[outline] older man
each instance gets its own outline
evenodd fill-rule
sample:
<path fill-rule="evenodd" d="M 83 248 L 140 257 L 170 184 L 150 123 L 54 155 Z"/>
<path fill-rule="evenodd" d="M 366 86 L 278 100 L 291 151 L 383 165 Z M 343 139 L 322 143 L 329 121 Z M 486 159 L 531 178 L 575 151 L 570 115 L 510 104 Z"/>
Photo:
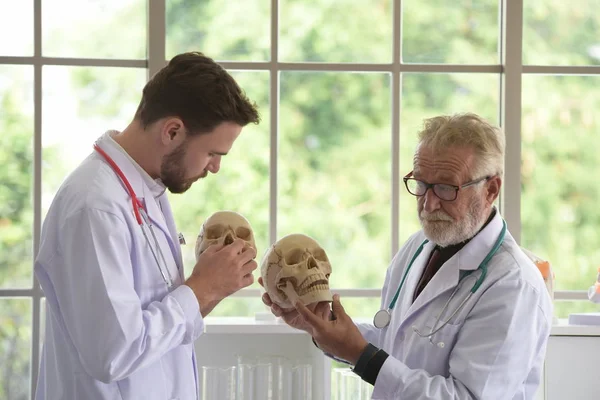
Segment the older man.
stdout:
<path fill-rule="evenodd" d="M 451 115 L 426 119 L 414 157 L 413 170 L 404 177 L 405 188 L 417 198 L 418 214 L 423 229 L 410 237 L 391 262 L 383 287 L 381 307 L 372 324 L 354 324 L 343 308 L 337 295 L 333 297 L 332 314 L 327 303 L 321 303 L 311 310 L 298 302 L 295 310 L 285 311 L 274 305 L 265 293 L 263 301 L 292 326 L 307 331 L 326 354 L 349 362 L 362 379 L 374 385 L 373 399 L 533 399 L 538 386 L 552 319 L 552 304 L 539 271 L 522 251 L 506 228 L 506 223 L 494 205 L 502 184 L 505 141 L 503 132 L 474 114 Z"/>

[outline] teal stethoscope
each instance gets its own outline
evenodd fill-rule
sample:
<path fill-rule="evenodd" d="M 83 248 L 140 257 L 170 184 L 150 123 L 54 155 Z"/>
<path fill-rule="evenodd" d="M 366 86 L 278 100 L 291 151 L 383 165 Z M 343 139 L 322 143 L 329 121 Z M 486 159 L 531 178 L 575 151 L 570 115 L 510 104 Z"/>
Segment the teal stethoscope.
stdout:
<path fill-rule="evenodd" d="M 478 267 L 477 269 L 481 270 L 481 274 L 471 289 L 467 296 L 449 318 L 442 322 L 441 326 L 437 327 L 440 320 L 447 309 L 449 304 L 452 300 L 466 278 L 470 276 L 473 271 L 470 271 L 461 279 L 442 309 L 438 315 L 435 323 L 431 328 L 428 334 L 421 333 L 415 326 L 413 329 L 420 337 L 426 338 L 430 338 L 449 323 L 449 322 L 466 303 L 479 288 L 483 282 L 487 274 L 487 266 L 492 257 L 494 256 L 502 244 L 506 234 L 506 223 L 503 219 L 503 227 L 493 247 Z M 400 284 L 388 308 L 379 310 L 375 315 L 373 321 L 375 327 L 381 329 L 387 327 L 391 320 L 391 312 L 395 306 L 406 278 L 414 262 L 423 249 L 428 240 L 425 240 L 420 246 L 412 258 L 404 274 Z"/>

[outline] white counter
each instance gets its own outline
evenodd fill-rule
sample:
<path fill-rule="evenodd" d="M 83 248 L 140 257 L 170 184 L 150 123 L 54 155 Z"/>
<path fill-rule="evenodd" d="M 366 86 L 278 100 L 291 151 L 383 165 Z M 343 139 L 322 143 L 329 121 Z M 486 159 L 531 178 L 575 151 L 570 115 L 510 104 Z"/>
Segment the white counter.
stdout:
<path fill-rule="evenodd" d="M 214 334 L 303 334 L 305 333 L 290 327 L 278 317 L 263 321 L 257 320 L 253 317 L 209 317 L 205 318 L 205 333 Z"/>
<path fill-rule="evenodd" d="M 205 333 L 196 343 L 199 370 L 204 365 L 233 365 L 238 354 L 275 354 L 285 356 L 293 360 L 302 359 L 313 366 L 313 400 L 330 400 L 331 361 L 314 346 L 308 334 L 288 326 L 280 319 L 273 318 L 269 315 L 263 315 L 264 320 L 257 320 L 253 317 L 207 317 L 205 321 Z M 559 320 L 552 328 L 548 344 L 541 385 L 535 400 L 597 399 L 596 387 L 599 374 L 596 361 L 600 352 L 600 326 L 569 325 L 567 320 Z M 369 318 L 355 319 L 356 322 L 370 322 Z"/>
<path fill-rule="evenodd" d="M 600 336 L 600 326 L 578 325 L 569 325 L 567 319 L 560 319 L 557 324 L 553 325 L 551 332 L 551 336 Z"/>

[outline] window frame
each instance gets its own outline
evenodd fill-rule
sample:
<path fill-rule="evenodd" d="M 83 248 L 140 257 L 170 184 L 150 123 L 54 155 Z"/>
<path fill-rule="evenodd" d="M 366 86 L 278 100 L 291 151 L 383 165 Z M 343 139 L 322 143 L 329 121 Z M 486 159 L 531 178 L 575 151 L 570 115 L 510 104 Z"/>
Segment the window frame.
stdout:
<path fill-rule="evenodd" d="M 402 74 L 408 72 L 433 73 L 495 73 L 500 77 L 499 109 L 498 113 L 500 124 L 506 133 L 506 160 L 521 160 L 522 77 L 526 74 L 600 75 L 600 66 L 556 66 L 522 65 L 523 14 L 523 0 L 499 0 L 499 65 L 404 64 L 401 59 L 402 0 L 393 0 L 393 58 L 390 64 L 321 63 L 282 62 L 278 61 L 279 0 L 271 0 L 270 31 L 271 43 L 270 62 L 219 62 L 227 70 L 253 70 L 268 71 L 270 76 L 270 99 L 279 99 L 279 77 L 281 71 L 350 72 L 390 72 L 392 85 L 392 112 L 391 185 L 392 189 L 391 208 L 391 257 L 399 250 L 399 199 L 402 182 L 399 153 Z M 42 0 L 31 0 L 34 4 L 33 12 L 34 24 L 34 52 L 32 57 L 0 56 L 0 65 L 22 65 L 33 66 L 34 80 L 34 130 L 33 205 L 34 212 L 33 229 L 33 255 L 39 250 L 42 216 L 42 183 L 41 179 L 42 161 L 42 67 L 50 65 L 137 68 L 147 68 L 148 78 L 166 65 L 166 0 L 147 0 L 147 58 L 143 60 L 131 59 L 103 59 L 42 57 Z M 35 394 L 40 356 L 41 303 L 44 295 L 34 275 L 32 287 L 24 289 L 0 288 L 0 300 L 11 298 L 29 298 L 32 302 L 31 368 L 31 395 Z M 507 162 L 505 166 L 505 180 L 499 202 L 500 209 L 507 222 L 516 241 L 520 244 L 521 230 L 521 176 L 520 163 Z M 271 101 L 269 125 L 270 129 L 269 242 L 274 243 L 277 233 L 277 196 L 279 108 L 278 101 Z M 346 297 L 380 297 L 380 288 L 345 289 L 340 288 L 335 291 Z M 555 300 L 587 300 L 586 290 L 555 291 Z M 233 297 L 254 297 L 260 295 L 260 289 L 243 289 Z"/>

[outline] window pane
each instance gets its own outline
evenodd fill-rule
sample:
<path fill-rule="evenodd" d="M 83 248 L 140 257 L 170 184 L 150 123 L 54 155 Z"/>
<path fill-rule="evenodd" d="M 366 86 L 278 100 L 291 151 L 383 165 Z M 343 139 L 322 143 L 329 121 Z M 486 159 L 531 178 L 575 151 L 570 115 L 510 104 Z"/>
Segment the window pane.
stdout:
<path fill-rule="evenodd" d="M 32 312 L 30 299 L 14 299 L 0 298 L 0 398 L 14 400 L 26 400 L 30 398 L 30 381 L 31 367 L 30 363 L 31 353 Z"/>
<path fill-rule="evenodd" d="M 269 226 L 269 114 L 269 73 L 265 71 L 229 71 L 251 100 L 258 104 L 262 122 L 258 125 L 249 125 L 244 128 L 227 156 L 222 158 L 220 171 L 215 176 L 211 174 L 191 187 L 185 194 L 177 195 L 169 194 L 177 229 L 184 234 L 188 244 L 181 246 L 186 275 L 190 275 L 195 264 L 194 248 L 200 228 L 206 219 L 215 212 L 223 210 L 231 210 L 239 213 L 248 219 L 254 231 L 257 248 L 257 263 L 267 247 Z M 240 308 L 233 315 L 239 315 L 250 311 Z M 235 310 L 235 307 L 222 307 L 220 311 Z M 261 273 L 254 271 L 255 281 Z M 251 287 L 260 288 L 256 282 Z"/>
<path fill-rule="evenodd" d="M 417 135 L 423 126 L 423 120 L 437 115 L 470 112 L 474 112 L 494 124 L 498 124 L 499 106 L 499 91 L 500 79 L 498 74 L 463 74 L 457 73 L 447 74 L 405 73 L 402 77 L 402 99 L 400 141 L 400 174 L 401 178 L 413 169 L 413 156 L 418 140 Z M 408 194 L 402 179 L 399 183 L 400 197 L 400 246 L 411 234 L 420 229 L 416 206 L 416 197 Z"/>
<path fill-rule="evenodd" d="M 589 301 L 554 301 L 554 316 L 560 319 L 567 319 L 571 313 L 589 313 L 593 312 L 597 313 L 600 312 L 600 304 L 596 304 Z M 588 286 L 592 286 L 591 284 Z"/>
<path fill-rule="evenodd" d="M 600 42 L 598 33 L 600 29 L 600 0 L 579 0 L 575 2 L 540 0 L 529 0 L 524 2 L 523 51 L 523 64 L 544 65 L 600 65 Z"/>
<path fill-rule="evenodd" d="M 0 66 L 0 133 L 0 163 L 2 167 L 0 174 L 0 287 L 9 288 L 23 288 L 32 286 L 33 250 L 32 240 L 33 234 L 33 207 L 32 203 L 33 177 L 33 66 Z"/>
<path fill-rule="evenodd" d="M 248 0 L 231 2 L 226 0 L 166 0 L 166 55 L 168 60 L 179 53 L 190 51 L 201 51 L 211 58 L 221 61 L 268 61 L 270 57 L 270 9 L 271 1 L 265 0 Z"/>
<path fill-rule="evenodd" d="M 347 297 L 341 296 L 340 300 L 346 311 L 353 319 L 359 319 L 359 322 L 372 322 L 375 314 L 381 307 L 381 297 Z M 379 284 L 373 286 L 379 289 L 383 286 L 383 280 L 377 283 Z M 335 294 L 335 289 L 333 291 Z"/>
<path fill-rule="evenodd" d="M 341 3 L 333 1 L 323 2 L 299 0 L 280 0 L 279 41 L 279 60 L 286 61 L 334 62 L 375 63 L 392 62 L 392 0 L 372 0 L 368 2 L 361 0 L 347 0 Z"/>
<path fill-rule="evenodd" d="M 554 267 L 557 290 L 587 290 L 596 279 L 600 256 L 600 213 L 598 202 L 600 195 L 598 150 L 600 146 L 600 123 L 596 115 L 600 105 L 600 93 L 597 89 L 600 84 L 600 76 L 540 76 L 524 75 L 523 80 L 522 158 L 521 168 L 522 184 L 521 206 L 522 245 L 541 257 L 550 261 Z"/>
<path fill-rule="evenodd" d="M 33 22 L 34 18 L 33 11 L 33 1 L 2 1 L 0 4 L 0 15 L 5 16 L 0 24 L 0 38 L 4 38 L 0 42 L 0 56 L 33 56 Z"/>
<path fill-rule="evenodd" d="M 391 156 L 390 75 L 381 73 L 324 73 L 282 72 L 281 77 L 281 124 L 278 184 L 278 238 L 291 233 L 307 234 L 317 240 L 325 250 L 333 266 L 331 281 L 332 287 L 381 287 L 390 258 L 390 179 Z"/>
<path fill-rule="evenodd" d="M 93 1 L 67 0 L 43 0 L 42 5 L 42 30 L 43 44 L 42 51 L 44 56 L 57 57 L 132 59 L 145 59 L 147 43 L 147 0 L 115 0 Z"/>
<path fill-rule="evenodd" d="M 226 298 L 218 304 L 210 314 L 210 317 L 238 316 L 247 317 L 253 317 L 258 313 L 266 313 L 271 314 L 270 309 L 265 306 L 260 296 L 253 298 L 244 298 L 230 297 Z M 250 287 L 255 288 L 261 287 L 256 283 Z M 255 277 L 260 276 L 255 273 Z"/>
<path fill-rule="evenodd" d="M 93 151 L 92 147 L 95 140 L 111 129 L 123 130 L 134 116 L 146 78 L 146 69 L 95 67 L 76 67 L 46 66 L 43 70 L 43 84 L 42 169 L 42 215 L 44 216 L 57 190 L 64 179 L 79 163 Z"/>
<path fill-rule="evenodd" d="M 438 63 L 461 64 L 495 64 L 499 62 L 498 44 L 499 40 L 499 7 L 498 0 L 482 0 L 478 1 L 464 0 L 453 1 L 439 0 L 428 1 L 414 0 L 404 0 L 402 14 L 402 60 L 407 63 Z"/>

